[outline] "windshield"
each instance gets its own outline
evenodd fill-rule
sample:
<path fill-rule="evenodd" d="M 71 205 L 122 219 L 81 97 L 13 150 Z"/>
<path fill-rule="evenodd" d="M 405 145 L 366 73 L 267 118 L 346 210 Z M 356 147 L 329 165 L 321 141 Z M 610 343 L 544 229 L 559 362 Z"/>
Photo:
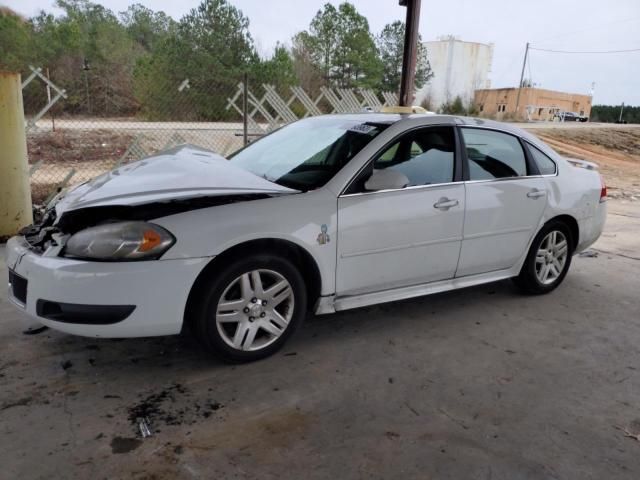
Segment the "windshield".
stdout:
<path fill-rule="evenodd" d="M 275 183 L 291 188 L 306 191 L 321 187 L 326 183 L 388 125 L 361 121 L 362 117 L 355 119 L 335 117 L 315 117 L 296 122 L 282 128 L 239 151 L 229 159 L 233 164 Z"/>

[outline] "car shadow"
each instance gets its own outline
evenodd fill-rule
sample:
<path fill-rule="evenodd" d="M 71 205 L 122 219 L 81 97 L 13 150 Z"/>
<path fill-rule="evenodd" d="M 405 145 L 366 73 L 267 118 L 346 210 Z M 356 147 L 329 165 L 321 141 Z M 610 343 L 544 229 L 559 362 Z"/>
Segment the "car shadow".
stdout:
<path fill-rule="evenodd" d="M 383 336 L 396 335 L 415 322 L 429 322 L 430 328 L 437 328 L 444 320 L 441 315 L 460 317 L 458 327 L 463 329 L 474 323 L 473 316 L 462 314 L 467 310 L 473 311 L 490 298 L 492 302 L 505 301 L 509 305 L 515 298 L 522 298 L 508 280 L 450 292 L 441 293 L 320 316 L 309 314 L 294 336 L 275 357 L 290 357 L 303 353 L 308 346 L 320 347 L 327 342 L 333 343 L 335 348 L 360 334 L 363 329 L 370 331 L 380 331 Z M 46 356 L 74 357 L 81 362 L 87 362 L 94 370 L 103 367 L 132 369 L 143 368 L 147 375 L 162 375 L 173 368 L 208 369 L 228 368 L 228 364 L 223 363 L 204 350 L 191 333 L 165 337 L 106 339 L 79 337 L 48 330 L 42 334 L 33 337 L 38 349 Z"/>

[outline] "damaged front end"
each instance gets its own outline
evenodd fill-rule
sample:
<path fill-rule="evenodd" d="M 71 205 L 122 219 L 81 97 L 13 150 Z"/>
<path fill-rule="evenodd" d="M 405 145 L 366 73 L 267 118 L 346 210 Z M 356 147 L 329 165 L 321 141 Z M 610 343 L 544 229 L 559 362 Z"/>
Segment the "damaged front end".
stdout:
<path fill-rule="evenodd" d="M 269 198 L 278 194 L 258 193 L 247 193 L 245 194 L 223 195 L 204 197 L 200 197 L 163 201 L 137 205 L 111 205 L 87 207 L 63 212 L 57 217 L 55 205 L 50 205 L 41 216 L 38 222 L 24 228 L 19 233 L 25 240 L 32 252 L 41 255 L 50 250 L 53 255 L 57 255 L 64 246 L 67 239 L 72 235 L 84 229 L 104 224 L 128 221 L 146 221 L 190 211 L 241 202 L 252 201 Z"/>
<path fill-rule="evenodd" d="M 240 202 L 252 201 L 300 192 L 275 183 L 236 166 L 219 155 L 190 145 L 183 145 L 115 169 L 59 195 L 48 205 L 38 221 L 21 232 L 32 251 L 49 256 L 63 255 L 65 244 L 70 237 L 86 229 L 119 222 L 143 222 L 189 211 Z"/>
<path fill-rule="evenodd" d="M 56 213 L 54 208 L 47 208 L 39 217 L 34 224 L 25 227 L 19 231 L 19 235 L 23 237 L 27 243 L 31 251 L 38 254 L 42 254 L 49 248 L 53 246 L 57 246 L 58 242 L 53 237 L 54 235 L 58 236 L 61 232 L 54 224 L 56 220 Z"/>

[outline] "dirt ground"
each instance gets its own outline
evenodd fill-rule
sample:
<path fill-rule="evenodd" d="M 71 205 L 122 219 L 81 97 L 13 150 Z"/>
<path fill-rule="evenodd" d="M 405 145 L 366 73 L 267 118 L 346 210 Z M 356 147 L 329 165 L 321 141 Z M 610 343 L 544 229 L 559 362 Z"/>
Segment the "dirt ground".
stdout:
<path fill-rule="evenodd" d="M 226 155 L 240 148 L 242 144 L 242 137 L 233 131 L 208 130 L 204 129 L 175 129 L 163 128 L 138 130 L 129 128 L 129 123 L 96 120 L 83 123 L 81 127 L 70 122 L 59 124 L 55 131 L 45 130 L 30 133 L 27 138 L 29 162 L 31 166 L 40 164 L 31 177 L 32 195 L 34 203 L 42 203 L 70 172 L 75 172 L 67 184 L 72 185 L 81 183 L 112 169 L 120 162 L 133 161 L 177 144 L 190 143 L 204 147 Z M 103 123 L 105 127 L 117 126 L 115 128 L 95 128 Z"/>
<path fill-rule="evenodd" d="M 70 179 L 69 184 L 78 184 L 101 174 L 113 168 L 117 162 L 127 151 L 134 137 L 130 134 L 109 130 L 94 130 L 90 131 L 58 129 L 54 132 L 50 131 L 30 133 L 27 137 L 28 156 L 30 165 L 34 170 L 31 177 L 33 203 L 42 203 L 71 172 L 75 172 Z"/>
<path fill-rule="evenodd" d="M 607 128 L 599 127 L 534 129 L 530 130 L 558 152 L 569 157 L 592 161 L 598 164 L 607 184 L 610 198 L 624 198 L 634 200 L 640 200 L 640 126 L 633 128 L 627 127 L 623 128 L 612 126 Z"/>

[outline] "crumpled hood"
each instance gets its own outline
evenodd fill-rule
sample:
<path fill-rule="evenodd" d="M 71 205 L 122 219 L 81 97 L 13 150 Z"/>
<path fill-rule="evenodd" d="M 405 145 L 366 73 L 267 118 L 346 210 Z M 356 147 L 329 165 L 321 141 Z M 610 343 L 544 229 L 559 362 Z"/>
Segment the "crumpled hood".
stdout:
<path fill-rule="evenodd" d="M 235 166 L 223 157 L 192 145 L 183 145 L 113 170 L 75 188 L 66 193 L 55 206 L 57 214 L 67 211 L 96 206 L 119 205 L 133 206 L 153 202 L 200 197 L 208 197 L 224 195 L 263 194 L 290 194 L 298 191 L 278 185 Z"/>

